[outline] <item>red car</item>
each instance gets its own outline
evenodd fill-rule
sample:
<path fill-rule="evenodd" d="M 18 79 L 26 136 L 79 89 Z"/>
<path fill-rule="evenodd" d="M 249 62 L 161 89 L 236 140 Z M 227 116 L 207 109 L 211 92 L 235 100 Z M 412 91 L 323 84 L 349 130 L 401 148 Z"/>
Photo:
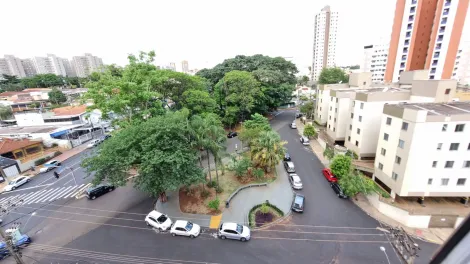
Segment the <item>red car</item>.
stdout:
<path fill-rule="evenodd" d="M 329 168 L 325 168 L 322 170 L 323 174 L 328 181 L 330 182 L 334 182 L 336 183 L 338 181 L 336 177 L 334 176 Z"/>

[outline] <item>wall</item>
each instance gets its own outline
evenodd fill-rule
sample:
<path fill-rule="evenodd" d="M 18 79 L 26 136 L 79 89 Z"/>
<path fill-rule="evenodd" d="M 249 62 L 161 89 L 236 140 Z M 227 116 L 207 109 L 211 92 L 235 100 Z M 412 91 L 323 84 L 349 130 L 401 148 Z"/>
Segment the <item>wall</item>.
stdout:
<path fill-rule="evenodd" d="M 21 172 L 27 171 L 28 170 L 33 166 L 35 166 L 35 161 L 40 159 L 43 158 L 49 157 L 53 157 L 54 153 L 48 153 L 48 154 L 37 158 L 32 160 L 30 160 L 27 162 L 22 163 L 20 160 L 17 160 L 17 162 Z"/>
<path fill-rule="evenodd" d="M 322 125 L 326 124 L 327 123 L 328 113 L 330 98 L 330 90 L 319 90 L 319 96 L 317 96 L 317 108 L 315 112 L 315 116 L 314 118 L 316 122 Z"/>
<path fill-rule="evenodd" d="M 35 113 L 17 113 L 14 115 L 18 126 L 30 126 L 43 125 L 45 124 L 43 118 L 42 114 L 38 112 L 33 112 Z"/>
<path fill-rule="evenodd" d="M 465 219 L 465 217 L 458 217 L 455 224 L 454 228 L 456 228 L 460 226 L 463 222 Z"/>
<path fill-rule="evenodd" d="M 359 153 L 356 153 L 361 157 L 375 157 L 376 152 L 377 148 L 377 144 L 379 137 L 383 137 L 383 135 L 379 135 L 380 130 L 380 126 L 377 124 L 380 124 L 382 118 L 383 106 L 386 102 L 365 102 L 357 101 L 356 105 L 358 105 L 357 111 L 355 111 L 355 115 L 353 123 L 352 134 L 356 131 L 356 127 L 361 129 L 361 135 L 358 135 L 359 140 L 360 144 Z M 360 109 L 360 103 L 364 103 L 363 109 Z M 362 116 L 362 122 L 359 122 L 359 116 Z"/>

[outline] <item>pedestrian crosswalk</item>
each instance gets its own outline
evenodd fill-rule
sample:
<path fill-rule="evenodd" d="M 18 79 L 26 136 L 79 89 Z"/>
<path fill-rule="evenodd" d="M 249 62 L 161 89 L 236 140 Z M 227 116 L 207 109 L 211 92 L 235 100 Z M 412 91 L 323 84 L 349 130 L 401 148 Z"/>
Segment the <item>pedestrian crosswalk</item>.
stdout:
<path fill-rule="evenodd" d="M 0 206 L 4 204 L 11 203 L 18 203 L 18 201 L 23 200 L 22 204 L 24 205 L 38 203 L 44 203 L 49 202 L 60 199 L 64 199 L 68 198 L 73 197 L 79 194 L 85 186 L 85 184 L 80 184 L 82 185 L 66 186 L 60 187 L 40 190 L 33 192 L 31 192 L 0 198 Z"/>

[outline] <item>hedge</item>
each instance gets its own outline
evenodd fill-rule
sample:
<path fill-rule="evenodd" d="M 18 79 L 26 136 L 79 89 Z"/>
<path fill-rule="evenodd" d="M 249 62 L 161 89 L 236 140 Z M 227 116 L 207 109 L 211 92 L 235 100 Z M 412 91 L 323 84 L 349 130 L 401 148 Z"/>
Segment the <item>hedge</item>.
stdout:
<path fill-rule="evenodd" d="M 280 217 L 284 216 L 284 212 L 281 210 L 276 206 L 272 204 L 268 201 L 265 203 L 256 205 L 250 209 L 248 216 L 249 224 L 250 227 L 254 227 L 255 225 L 256 224 L 252 222 L 252 220 L 251 216 L 253 212 L 259 208 L 264 204 L 266 204 L 277 212 L 282 216 Z"/>

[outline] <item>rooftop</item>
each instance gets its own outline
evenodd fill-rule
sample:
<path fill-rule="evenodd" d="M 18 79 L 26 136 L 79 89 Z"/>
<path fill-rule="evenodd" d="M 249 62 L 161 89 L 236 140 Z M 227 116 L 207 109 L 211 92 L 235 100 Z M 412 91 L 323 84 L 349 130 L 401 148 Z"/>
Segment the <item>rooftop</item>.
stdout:
<path fill-rule="evenodd" d="M 0 154 L 8 153 L 9 152 L 22 148 L 32 145 L 42 142 L 43 141 L 35 141 L 27 139 L 14 139 L 4 138 L 0 138 Z"/>
<path fill-rule="evenodd" d="M 15 165 L 18 163 L 15 160 L 0 156 L 0 167 L 3 168 L 9 167 L 10 166 Z"/>
<path fill-rule="evenodd" d="M 29 92 L 25 91 L 27 92 L 23 91 L 10 91 L 6 92 L 0 93 L 0 96 L 12 96 L 20 94 L 29 94 Z"/>
<path fill-rule="evenodd" d="M 372 88 L 368 89 L 354 90 L 357 92 L 365 93 L 369 94 L 374 93 L 391 92 L 403 92 L 408 91 L 410 90 L 396 88 L 388 87 L 383 87 L 379 88 Z"/>
<path fill-rule="evenodd" d="M 1 127 L 0 130 L 0 135 L 12 135 L 19 134 L 38 133 L 48 133 L 55 130 L 60 127 L 54 126 L 31 126 L 23 127 L 15 126 L 13 127 Z"/>
<path fill-rule="evenodd" d="M 52 111 L 54 112 L 55 116 L 70 116 L 82 114 L 86 112 L 87 105 L 81 105 L 79 106 L 70 106 L 58 108 L 53 109 Z"/>
<path fill-rule="evenodd" d="M 392 106 L 406 109 L 419 110 L 423 110 L 428 111 L 427 115 L 442 115 L 446 116 L 455 115 L 466 115 L 470 114 L 470 101 L 465 101 L 461 102 L 439 103 L 401 103 Z"/>

